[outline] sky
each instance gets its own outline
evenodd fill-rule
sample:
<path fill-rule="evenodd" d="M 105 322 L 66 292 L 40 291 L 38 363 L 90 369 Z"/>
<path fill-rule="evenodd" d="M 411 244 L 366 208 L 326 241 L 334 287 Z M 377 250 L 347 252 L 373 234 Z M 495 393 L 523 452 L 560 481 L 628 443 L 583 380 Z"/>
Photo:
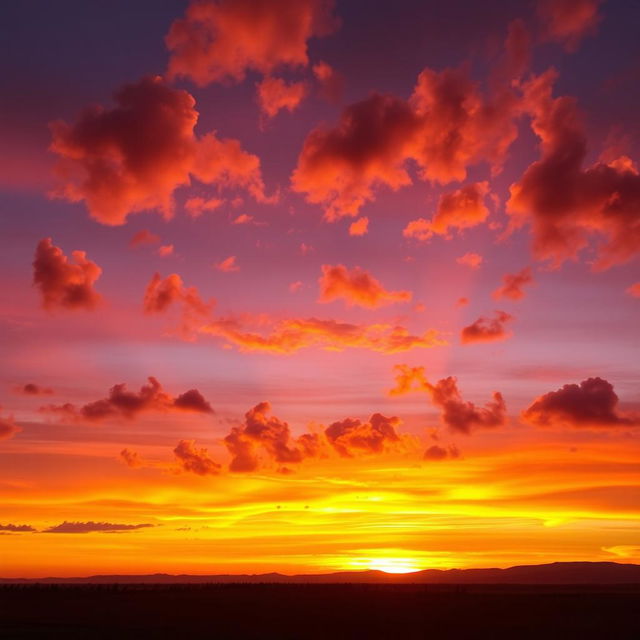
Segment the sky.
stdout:
<path fill-rule="evenodd" d="M 501 567 L 557 561 L 640 562 L 640 269 L 640 128 L 637 115 L 640 104 L 640 4 L 624 0 L 402 1 L 373 4 L 360 0 L 115 0 L 111 3 L 27 0 L 3 4 L 0 115 L 0 577 L 77 576 L 110 573 L 311 573 L 372 569 L 400 572 L 431 568 Z"/>

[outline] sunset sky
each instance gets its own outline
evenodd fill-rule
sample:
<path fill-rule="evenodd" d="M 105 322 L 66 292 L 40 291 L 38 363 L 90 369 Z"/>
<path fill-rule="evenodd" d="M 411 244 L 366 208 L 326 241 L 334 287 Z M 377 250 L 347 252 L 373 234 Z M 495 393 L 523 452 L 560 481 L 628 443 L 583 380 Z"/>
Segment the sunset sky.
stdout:
<path fill-rule="evenodd" d="M 340 570 L 496 567 L 570 560 L 640 562 L 640 39 L 640 3 L 623 0 L 404 0 L 374 3 L 363 0 L 120 0 L 107 2 L 29 0 L 3 4 L 0 113 L 0 577 L 77 576 L 104 573 L 320 573 Z"/>

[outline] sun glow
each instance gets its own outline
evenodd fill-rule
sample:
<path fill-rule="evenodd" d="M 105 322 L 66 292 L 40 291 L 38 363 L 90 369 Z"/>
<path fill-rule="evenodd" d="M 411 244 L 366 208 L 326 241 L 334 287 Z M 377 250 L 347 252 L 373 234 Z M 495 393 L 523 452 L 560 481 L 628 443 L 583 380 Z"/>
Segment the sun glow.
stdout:
<path fill-rule="evenodd" d="M 415 572 L 422 569 L 418 566 L 418 562 L 415 558 L 401 557 L 378 557 L 376 558 L 370 557 L 368 558 L 360 558 L 349 563 L 349 570 L 378 570 L 386 573 L 399 574 L 403 574 Z"/>

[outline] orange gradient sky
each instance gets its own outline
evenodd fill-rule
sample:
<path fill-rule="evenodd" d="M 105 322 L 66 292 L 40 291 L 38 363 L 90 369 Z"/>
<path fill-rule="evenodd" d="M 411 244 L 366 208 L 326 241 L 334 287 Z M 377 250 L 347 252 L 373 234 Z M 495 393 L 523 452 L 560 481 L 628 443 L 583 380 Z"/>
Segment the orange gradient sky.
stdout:
<path fill-rule="evenodd" d="M 0 167 L 0 577 L 72 576 L 120 573 L 308 573 L 371 569 L 402 573 L 427 568 L 482 567 L 578 560 L 640 562 L 640 270 L 640 174 L 638 170 L 638 6 L 597 0 L 398 2 L 374 8 L 363 0 L 145 0 L 104 5 L 74 1 L 2 7 L 12 61 L 4 59 Z"/>

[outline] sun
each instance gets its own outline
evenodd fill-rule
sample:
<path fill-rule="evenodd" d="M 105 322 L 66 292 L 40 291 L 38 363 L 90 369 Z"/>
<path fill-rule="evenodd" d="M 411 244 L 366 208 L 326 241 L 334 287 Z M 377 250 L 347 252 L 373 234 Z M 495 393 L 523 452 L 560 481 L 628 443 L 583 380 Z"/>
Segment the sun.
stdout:
<path fill-rule="evenodd" d="M 382 558 L 373 558 L 368 561 L 368 568 L 371 570 L 378 570 L 386 573 L 399 574 L 412 573 L 420 570 L 415 559 L 411 558 L 395 557 L 384 557 Z"/>

